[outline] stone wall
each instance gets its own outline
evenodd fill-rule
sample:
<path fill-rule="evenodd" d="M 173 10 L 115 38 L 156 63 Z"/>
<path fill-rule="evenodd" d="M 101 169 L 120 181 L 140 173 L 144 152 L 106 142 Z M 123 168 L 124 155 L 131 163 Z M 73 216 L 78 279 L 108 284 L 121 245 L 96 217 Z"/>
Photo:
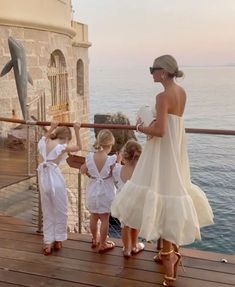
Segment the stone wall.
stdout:
<path fill-rule="evenodd" d="M 88 122 L 88 116 L 89 112 L 88 105 L 88 48 L 91 44 L 82 42 L 81 46 L 68 35 L 42 30 L 19 27 L 0 25 L 0 71 L 10 59 L 10 54 L 8 44 L 8 37 L 11 36 L 22 43 L 26 50 L 27 64 L 28 70 L 34 82 L 34 87 L 28 85 L 28 101 L 32 100 L 37 96 L 39 92 L 43 90 L 46 96 L 46 120 L 51 120 L 51 116 L 48 109 L 51 105 L 51 96 L 50 83 L 48 77 L 48 64 L 50 59 L 51 53 L 56 50 L 60 50 L 64 56 L 66 64 L 66 68 L 68 75 L 69 111 L 69 117 L 71 122 L 77 121 L 84 122 Z M 10 118 L 13 116 L 16 118 L 22 118 L 15 82 L 13 70 L 9 73 L 0 79 L 0 104 L 1 102 L 0 116 Z M 76 180 L 78 171 L 69 168 L 63 167 L 63 172 L 68 186 L 70 202 L 76 203 L 78 199 L 76 194 L 78 186 Z M 84 96 L 77 95 L 77 69 L 76 64 L 80 58 L 84 65 Z M 0 122 L 0 137 L 6 137 L 9 130 L 17 125 L 16 124 Z M 88 150 L 88 129 L 82 129 L 81 132 L 82 141 L 84 150 Z M 84 197 L 82 197 L 82 218 L 87 218 L 87 212 L 84 205 Z M 30 115 L 36 113 L 36 103 L 30 107 Z M 72 220 L 69 224 L 72 227 L 76 220 L 70 213 Z M 74 207 L 70 207 L 70 212 L 75 214 Z M 84 183 L 82 180 L 82 189 L 84 193 Z"/>

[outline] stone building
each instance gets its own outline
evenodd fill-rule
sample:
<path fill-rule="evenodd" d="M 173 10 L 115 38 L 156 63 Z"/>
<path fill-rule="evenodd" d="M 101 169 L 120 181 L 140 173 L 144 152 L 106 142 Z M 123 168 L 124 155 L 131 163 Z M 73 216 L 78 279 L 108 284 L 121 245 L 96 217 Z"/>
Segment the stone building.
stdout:
<path fill-rule="evenodd" d="M 11 36 L 21 43 L 25 47 L 27 64 L 28 71 L 34 82 L 33 87 L 28 84 L 28 93 L 29 115 L 33 115 L 42 120 L 52 120 L 71 122 L 77 121 L 88 122 L 88 67 L 89 63 L 88 54 L 88 49 L 91 45 L 88 40 L 88 29 L 86 25 L 72 20 L 72 15 L 71 0 L 1 0 L 0 19 L 0 71 L 10 59 L 10 54 L 8 44 L 8 37 Z M 18 118 L 22 118 L 21 111 L 17 94 L 13 71 L 12 71 L 0 79 L 0 116 L 9 118 L 13 117 Z M 13 124 L 0 122 L 0 133 L 1 137 L 6 136 L 8 131 L 12 128 Z M 88 143 L 88 130 L 82 130 L 83 145 L 85 150 Z M 71 173 L 68 171 L 68 180 L 73 181 Z"/>
<path fill-rule="evenodd" d="M 11 0 L 2 0 L 0 12 L 0 70 L 10 60 L 10 56 L 8 44 L 8 37 L 11 36 L 22 43 L 25 48 L 26 52 L 28 70 L 34 82 L 34 87 L 28 86 L 28 100 L 29 102 L 44 91 L 46 97 L 44 116 L 48 120 L 52 118 L 62 121 L 74 121 L 79 119 L 84 122 L 87 120 L 88 114 L 88 49 L 91 44 L 88 41 L 87 25 L 72 21 L 71 0 L 21 0 L 17 1 Z M 16 118 L 22 118 L 14 80 L 13 72 L 11 72 L 0 79 L 0 98 L 1 104 L 0 115 L 3 117 L 11 117 L 13 113 Z M 35 108 L 33 105 L 30 111 L 32 113 Z"/>

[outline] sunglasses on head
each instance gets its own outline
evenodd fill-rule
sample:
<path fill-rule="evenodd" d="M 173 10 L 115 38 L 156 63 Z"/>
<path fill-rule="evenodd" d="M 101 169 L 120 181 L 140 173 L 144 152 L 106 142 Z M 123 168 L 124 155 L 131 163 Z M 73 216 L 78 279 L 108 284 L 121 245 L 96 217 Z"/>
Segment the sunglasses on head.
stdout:
<path fill-rule="evenodd" d="M 164 69 L 160 67 L 151 67 L 149 68 L 150 70 L 150 74 L 153 74 L 154 72 L 155 71 Z"/>

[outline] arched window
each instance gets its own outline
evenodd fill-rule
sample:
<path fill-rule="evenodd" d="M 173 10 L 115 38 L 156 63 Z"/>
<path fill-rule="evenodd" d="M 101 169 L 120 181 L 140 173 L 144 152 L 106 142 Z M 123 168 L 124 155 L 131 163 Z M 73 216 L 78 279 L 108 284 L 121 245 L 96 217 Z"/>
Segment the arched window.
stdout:
<path fill-rule="evenodd" d="M 68 103 L 69 99 L 68 94 L 68 75 L 66 69 L 66 64 L 65 59 L 63 53 L 59 50 L 55 50 L 51 55 L 49 64 L 48 77 L 50 81 L 51 87 L 51 102 L 52 106 L 67 106 L 67 110 L 68 108 Z"/>
<path fill-rule="evenodd" d="M 84 96 L 84 64 L 82 60 L 80 58 L 77 62 L 77 95 L 80 96 Z"/>

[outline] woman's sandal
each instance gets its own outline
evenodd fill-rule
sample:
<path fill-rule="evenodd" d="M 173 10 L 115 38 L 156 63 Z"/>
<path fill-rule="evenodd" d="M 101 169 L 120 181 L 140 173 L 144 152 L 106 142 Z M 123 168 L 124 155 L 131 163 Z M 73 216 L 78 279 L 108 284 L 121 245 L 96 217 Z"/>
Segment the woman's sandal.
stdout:
<path fill-rule="evenodd" d="M 133 247 L 131 253 L 134 255 L 139 253 L 139 252 L 143 251 L 145 247 L 144 243 L 140 242 L 138 242 L 134 248 Z"/>
<path fill-rule="evenodd" d="M 112 249 L 116 246 L 114 242 L 112 241 L 106 241 L 105 243 L 99 246 L 99 248 L 98 253 L 99 253 L 101 254 L 106 252 Z"/>
<path fill-rule="evenodd" d="M 159 264 L 162 264 L 162 260 L 161 255 L 162 248 L 157 248 L 157 253 L 153 258 L 154 261 Z M 173 244 L 173 248 L 176 253 L 179 253 L 179 246 L 175 244 Z"/>
<path fill-rule="evenodd" d="M 53 245 L 51 244 L 45 244 L 43 247 L 43 254 L 46 256 L 48 256 L 52 254 L 53 250 Z"/>
<path fill-rule="evenodd" d="M 173 286 L 172 284 L 176 279 L 177 273 L 177 269 L 179 262 L 180 264 L 181 258 L 181 254 L 177 252 L 173 249 L 168 252 L 165 252 L 161 251 L 160 253 L 161 257 L 164 256 L 170 256 L 172 254 L 176 255 L 177 258 L 175 262 L 171 266 L 171 272 L 172 276 L 166 275 L 164 275 L 164 280 L 162 284 L 164 285 L 162 286 L 168 287 Z M 162 259 L 163 261 L 163 265 L 164 263 L 164 259 Z"/>
<path fill-rule="evenodd" d="M 55 251 L 59 251 L 62 247 L 62 242 L 60 241 L 56 241 L 54 242 L 54 246 L 53 246 Z"/>

